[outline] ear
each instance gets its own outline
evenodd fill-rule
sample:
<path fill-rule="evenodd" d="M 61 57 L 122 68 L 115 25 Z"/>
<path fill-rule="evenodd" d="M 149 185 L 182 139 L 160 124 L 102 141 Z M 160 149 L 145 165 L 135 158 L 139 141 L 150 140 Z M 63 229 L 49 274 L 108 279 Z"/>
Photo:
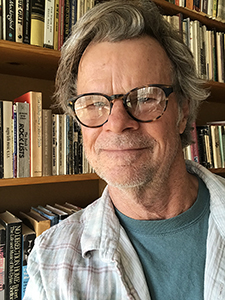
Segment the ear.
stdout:
<path fill-rule="evenodd" d="M 184 131 L 186 127 L 187 122 L 189 115 L 189 102 L 187 99 L 183 104 L 182 109 L 181 107 L 181 112 L 179 124 L 179 132 L 181 135 Z"/>

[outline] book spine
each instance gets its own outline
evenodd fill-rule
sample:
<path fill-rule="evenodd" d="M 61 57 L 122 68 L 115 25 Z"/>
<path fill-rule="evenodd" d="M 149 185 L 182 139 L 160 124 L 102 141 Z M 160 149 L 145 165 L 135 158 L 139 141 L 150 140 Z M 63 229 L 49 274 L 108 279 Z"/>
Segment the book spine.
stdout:
<path fill-rule="evenodd" d="M 12 135 L 13 131 L 12 107 L 12 102 L 10 101 L 3 101 L 3 149 L 4 169 L 4 178 L 13 178 L 13 147 L 12 143 L 13 139 Z"/>
<path fill-rule="evenodd" d="M 16 8 L 15 10 L 16 14 L 16 18 L 15 35 L 15 41 L 17 42 L 21 42 L 22 44 L 23 38 L 23 11 L 24 7 L 23 4 L 23 0 L 16 0 Z"/>
<path fill-rule="evenodd" d="M 22 241 L 21 243 L 22 237 L 22 223 L 18 224 L 8 224 L 6 228 L 6 272 L 5 276 L 6 280 L 6 286 L 5 295 L 6 299 L 15 300 L 20 299 L 21 297 L 21 271 Z"/>
<path fill-rule="evenodd" d="M 45 10 L 44 29 L 44 47 L 52 49 L 54 48 L 54 16 L 55 10 L 54 12 L 55 4 L 55 0 L 46 0 L 45 3 Z"/>
<path fill-rule="evenodd" d="M 4 158 L 3 160 L 4 155 L 3 142 L 4 142 L 3 139 L 3 103 L 4 102 L 0 101 L 0 178 L 3 178 L 4 174 Z"/>
<path fill-rule="evenodd" d="M 22 237 L 22 266 L 21 291 L 21 299 L 23 299 L 25 294 L 26 289 L 29 279 L 29 275 L 27 271 L 27 264 L 28 258 L 30 254 L 32 249 L 33 249 L 34 243 L 36 236 L 35 231 L 34 233 L 28 234 L 23 234 Z"/>
<path fill-rule="evenodd" d="M 43 47 L 44 41 L 44 24 L 45 4 L 45 0 L 32 0 L 31 15 L 31 34 L 30 43 L 33 45 L 35 45 Z"/>
<path fill-rule="evenodd" d="M 0 39 L 3 39 L 3 24 L 2 9 L 2 1 L 4 0 L 0 0 Z"/>
<path fill-rule="evenodd" d="M 58 42 L 59 26 L 59 0 L 55 0 L 54 18 L 54 40 L 53 38 L 54 44 L 54 50 L 58 50 Z"/>
<path fill-rule="evenodd" d="M 57 114 L 53 114 L 52 117 L 52 174 L 55 175 L 59 175 L 59 164 L 58 160 L 59 160 L 58 156 L 59 150 L 58 152 L 59 144 L 59 137 L 58 139 L 59 133 L 59 115 Z"/>
<path fill-rule="evenodd" d="M 43 117 L 42 115 L 43 121 L 43 166 L 43 176 L 51 176 L 52 174 L 52 111 L 49 109 L 43 109 Z"/>
<path fill-rule="evenodd" d="M 59 51 L 62 45 L 63 45 L 64 37 L 64 0 L 59 0 L 59 19 L 58 36 L 58 49 Z"/>
<path fill-rule="evenodd" d="M 30 44 L 30 39 L 31 21 L 31 1 L 33 0 L 24 0 L 24 4 L 23 19 L 23 43 Z"/>
<path fill-rule="evenodd" d="M 30 137 L 31 141 L 30 144 L 31 146 L 30 151 L 31 155 L 30 153 L 31 161 L 30 159 L 31 167 L 31 177 L 43 176 L 42 175 L 42 93 L 36 93 L 36 95 L 31 96 L 35 98 L 35 101 L 33 101 L 32 110 L 30 106 Z"/>
<path fill-rule="evenodd" d="M 19 103 L 18 101 L 17 106 L 18 104 L 17 113 L 17 154 L 18 152 L 17 159 L 17 177 L 29 177 L 30 175 L 30 143 L 29 116 L 29 104 L 27 103 Z"/>
<path fill-rule="evenodd" d="M 13 140 L 13 177 L 16 178 L 17 176 L 17 105 L 15 104 L 13 104 L 13 130 L 14 128 L 13 137 L 14 137 Z"/>
<path fill-rule="evenodd" d="M 3 0 L 3 39 L 6 40 L 11 41 L 15 41 L 15 0 Z"/>
<path fill-rule="evenodd" d="M 63 0 L 65 1 L 64 12 L 64 42 L 65 42 L 69 35 L 70 31 L 70 0 Z"/>
<path fill-rule="evenodd" d="M 2 300 L 6 299 L 5 296 L 5 266 L 6 248 L 6 233 L 5 228 L 1 227 L 0 232 L 0 300 Z"/>

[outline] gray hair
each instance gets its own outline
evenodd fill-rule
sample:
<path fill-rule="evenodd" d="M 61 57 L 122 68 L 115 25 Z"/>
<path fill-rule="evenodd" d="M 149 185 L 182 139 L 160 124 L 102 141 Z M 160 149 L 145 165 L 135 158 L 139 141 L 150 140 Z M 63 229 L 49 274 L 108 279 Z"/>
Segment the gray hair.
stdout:
<path fill-rule="evenodd" d="M 61 58 L 57 73 L 56 80 L 55 99 L 57 104 L 66 112 L 68 111 L 67 100 L 76 97 L 76 87 L 78 68 L 81 57 L 87 46 L 92 42 L 104 42 L 102 41 L 115 42 L 135 38 L 145 35 L 153 37 L 158 41 L 165 50 L 172 64 L 172 78 L 180 113 L 185 100 L 189 102 L 189 115 L 185 131 L 181 135 L 181 139 L 183 147 L 192 143 L 192 125 L 196 118 L 200 103 L 208 97 L 209 93 L 203 86 L 203 81 L 197 77 L 193 56 L 188 48 L 184 43 L 179 33 L 175 31 L 163 17 L 154 3 L 147 0 L 114 0 L 97 5 L 86 13 L 74 26 L 71 35 L 64 44 L 61 50 Z"/>

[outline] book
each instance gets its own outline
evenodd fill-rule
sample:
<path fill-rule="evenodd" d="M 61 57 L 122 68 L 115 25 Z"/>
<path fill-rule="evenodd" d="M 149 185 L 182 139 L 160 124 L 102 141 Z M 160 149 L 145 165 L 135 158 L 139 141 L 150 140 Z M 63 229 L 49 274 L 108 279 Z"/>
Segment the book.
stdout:
<path fill-rule="evenodd" d="M 31 22 L 31 4 L 32 0 L 24 0 L 24 7 L 23 24 L 23 43 L 30 44 L 30 40 Z"/>
<path fill-rule="evenodd" d="M 222 166 L 221 154 L 220 150 L 219 133 L 218 129 L 218 125 L 212 125 L 211 123 L 210 127 L 211 133 L 212 144 L 213 162 L 214 168 L 221 168 Z"/>
<path fill-rule="evenodd" d="M 13 177 L 16 178 L 17 176 L 17 106 L 14 102 L 13 107 Z"/>
<path fill-rule="evenodd" d="M 73 149 L 74 143 L 73 139 L 74 137 L 73 131 L 74 129 L 74 125 L 73 123 L 74 121 L 72 116 L 67 115 L 66 120 L 66 141 L 67 145 L 66 146 L 66 174 L 74 174 L 74 147 Z"/>
<path fill-rule="evenodd" d="M 65 202 L 64 205 L 65 207 L 69 207 L 68 208 L 73 210 L 73 212 L 76 212 L 82 209 L 82 208 L 71 203 L 67 202 Z"/>
<path fill-rule="evenodd" d="M 34 230 L 36 234 L 36 237 L 40 235 L 46 230 L 50 228 L 50 220 L 47 219 L 31 211 L 27 212 L 20 212 L 20 215 L 25 225 L 26 225 Z"/>
<path fill-rule="evenodd" d="M 59 161 L 58 163 L 59 157 L 59 114 L 52 114 L 52 175 L 59 175 Z"/>
<path fill-rule="evenodd" d="M 42 126 L 42 141 L 43 147 L 42 145 L 43 155 L 42 153 L 43 161 L 43 167 L 42 165 L 43 176 L 51 176 L 52 174 L 52 111 L 49 109 L 43 109 L 42 112 L 42 121 L 43 119 Z"/>
<path fill-rule="evenodd" d="M 5 299 L 11 299 L 13 300 L 21 298 L 21 270 L 22 248 L 22 221 L 16 217 L 8 211 L 4 211 L 6 212 L 0 213 L 0 223 L 5 227 L 6 235 L 6 246 L 5 269 Z"/>
<path fill-rule="evenodd" d="M 3 24 L 2 15 L 2 0 L 0 0 L 0 39 L 3 39 L 3 31 L 2 22 Z"/>
<path fill-rule="evenodd" d="M 23 177 L 30 177 L 30 130 L 29 103 L 23 102 L 17 102 L 16 101 L 15 106 L 17 109 L 17 139 L 16 137 L 17 143 L 17 176 L 18 178 Z"/>
<path fill-rule="evenodd" d="M 40 92 L 31 91 L 22 95 L 14 100 L 14 103 L 19 102 L 25 102 L 29 103 L 30 125 L 30 176 L 33 177 L 42 176 L 42 93 Z"/>
<path fill-rule="evenodd" d="M 69 214 L 57 208 L 50 205 L 46 205 L 46 209 L 47 209 L 58 216 L 58 221 L 60 222 L 66 218 L 67 218 Z"/>
<path fill-rule="evenodd" d="M 45 4 L 45 0 L 32 0 L 31 7 L 31 29 L 30 40 L 30 44 L 43 47 L 44 41 L 44 24 Z"/>
<path fill-rule="evenodd" d="M 64 0 L 59 0 L 59 18 L 58 35 L 58 49 L 59 51 L 62 45 L 63 45 L 64 39 Z"/>
<path fill-rule="evenodd" d="M 64 42 L 65 42 L 69 35 L 70 31 L 70 2 L 74 1 L 72 0 L 64 0 Z"/>
<path fill-rule="evenodd" d="M 0 178 L 3 178 L 4 174 L 4 162 L 3 155 L 4 157 L 3 142 L 3 103 L 4 102 L 0 101 Z"/>
<path fill-rule="evenodd" d="M 37 207 L 31 207 L 31 211 L 40 215 L 44 217 L 49 220 L 50 220 L 50 225 L 51 227 L 57 224 L 58 222 L 58 216 L 44 208 L 45 207 L 39 206 Z"/>
<path fill-rule="evenodd" d="M 59 149 L 58 155 L 59 173 L 59 175 L 63 175 L 67 174 L 66 157 L 67 145 L 66 126 L 66 115 L 64 114 L 60 114 L 59 117 L 59 146 L 58 151 Z"/>
<path fill-rule="evenodd" d="M 211 137 L 210 126 L 208 125 L 203 125 L 201 126 L 197 126 L 198 140 L 199 151 L 199 155 L 200 163 L 207 168 L 213 168 L 212 149 L 211 144 Z"/>
<path fill-rule="evenodd" d="M 5 265 L 6 247 L 6 232 L 5 228 L 1 223 L 0 226 L 0 300 L 4 300 L 5 298 Z"/>
<path fill-rule="evenodd" d="M 54 48 L 54 26 L 55 8 L 55 0 L 45 0 L 45 6 L 44 25 L 44 47 L 46 47 L 52 49 Z"/>
<path fill-rule="evenodd" d="M 24 7 L 23 0 L 16 0 L 15 11 L 16 14 L 15 19 L 15 41 L 18 42 L 22 43 L 23 41 L 23 11 Z"/>
<path fill-rule="evenodd" d="M 3 39 L 6 40 L 11 41 L 15 41 L 15 1 L 17 0 L 2 0 L 2 16 L 3 26 L 2 24 L 3 30 Z"/>
<path fill-rule="evenodd" d="M 54 39 L 53 37 L 54 45 L 54 50 L 58 50 L 58 43 L 59 27 L 59 0 L 55 0 L 54 18 Z"/>
<path fill-rule="evenodd" d="M 29 279 L 29 275 L 27 271 L 27 266 L 28 258 L 33 248 L 36 235 L 35 231 L 30 228 L 23 223 L 22 224 L 22 270 L 21 295 L 21 299 L 23 299 Z"/>
<path fill-rule="evenodd" d="M 4 174 L 3 178 L 13 178 L 13 144 L 12 146 L 13 139 L 12 134 L 13 136 L 13 125 L 12 106 L 12 102 L 10 101 L 3 101 L 3 156 Z"/>

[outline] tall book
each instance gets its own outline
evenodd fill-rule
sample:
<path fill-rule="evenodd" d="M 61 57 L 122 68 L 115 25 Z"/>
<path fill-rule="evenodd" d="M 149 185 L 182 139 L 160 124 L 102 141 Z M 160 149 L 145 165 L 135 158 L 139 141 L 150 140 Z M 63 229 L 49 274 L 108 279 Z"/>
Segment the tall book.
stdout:
<path fill-rule="evenodd" d="M 24 5 L 23 0 L 16 0 L 15 11 L 15 41 L 18 42 L 23 42 L 23 13 Z"/>
<path fill-rule="evenodd" d="M 32 249 L 33 249 L 34 243 L 36 236 L 35 231 L 30 228 L 24 224 L 22 224 L 22 274 L 21 293 L 21 299 L 23 299 L 29 279 L 29 275 L 27 271 L 27 266 L 28 258 L 30 254 Z"/>
<path fill-rule="evenodd" d="M 35 45 L 43 47 L 44 41 L 44 24 L 45 4 L 45 0 L 32 0 L 31 9 L 31 32 L 30 43 L 33 45 Z"/>
<path fill-rule="evenodd" d="M 0 0 L 0 39 L 3 39 L 3 34 L 2 21 L 3 23 L 2 16 L 2 0 Z"/>
<path fill-rule="evenodd" d="M 21 269 L 22 247 L 22 221 L 16 217 L 8 211 L 4 211 L 6 212 L 0 213 L 0 223 L 5 227 L 6 233 L 6 246 L 5 269 L 5 299 L 15 300 L 21 298 Z"/>
<path fill-rule="evenodd" d="M 60 175 L 64 175 L 67 173 L 66 162 L 67 141 L 66 130 L 66 117 L 68 117 L 64 114 L 60 114 L 59 117 L 59 158 L 59 173 Z"/>
<path fill-rule="evenodd" d="M 42 124 L 42 128 L 43 132 L 42 134 L 43 152 L 43 176 L 51 176 L 52 174 L 52 111 L 49 109 L 43 109 L 42 114 L 42 120 L 43 120 Z"/>
<path fill-rule="evenodd" d="M 23 102 L 16 102 L 15 104 L 17 108 L 17 162 L 17 177 L 30 177 L 30 130 L 29 103 Z"/>
<path fill-rule="evenodd" d="M 15 1 L 17 0 L 3 0 L 2 5 L 2 9 L 3 33 L 3 38 L 4 40 L 15 41 Z"/>
<path fill-rule="evenodd" d="M 14 102 L 25 102 L 29 103 L 30 127 L 29 125 L 30 131 L 30 176 L 33 177 L 42 176 L 42 93 L 40 92 L 30 91 L 15 99 Z"/>
<path fill-rule="evenodd" d="M 12 136 L 13 132 L 13 125 L 12 106 L 12 102 L 10 101 L 3 101 L 3 154 L 4 174 L 3 178 L 12 178 L 13 176 L 13 144 L 12 146 L 13 138 Z"/>
<path fill-rule="evenodd" d="M 0 300 L 4 300 L 5 298 L 5 265 L 6 247 L 6 232 L 5 228 L 1 223 L 0 226 Z"/>
<path fill-rule="evenodd" d="M 4 102 L 0 101 L 0 179 L 3 178 L 4 174 L 4 169 L 3 154 L 4 156 L 3 147 L 3 103 Z"/>
<path fill-rule="evenodd" d="M 52 175 L 59 175 L 59 114 L 52 114 Z"/>
<path fill-rule="evenodd" d="M 24 6 L 23 23 L 23 43 L 30 44 L 30 37 L 31 31 L 30 33 L 31 27 L 31 4 L 32 0 L 23 0 L 24 2 Z"/>
<path fill-rule="evenodd" d="M 50 48 L 53 49 L 54 47 L 54 26 L 55 8 L 55 0 L 45 0 L 45 7 L 44 26 L 44 47 Z"/>
<path fill-rule="evenodd" d="M 55 0 L 54 18 L 54 39 L 53 37 L 54 45 L 54 50 L 58 50 L 58 42 L 59 26 L 59 0 Z"/>

